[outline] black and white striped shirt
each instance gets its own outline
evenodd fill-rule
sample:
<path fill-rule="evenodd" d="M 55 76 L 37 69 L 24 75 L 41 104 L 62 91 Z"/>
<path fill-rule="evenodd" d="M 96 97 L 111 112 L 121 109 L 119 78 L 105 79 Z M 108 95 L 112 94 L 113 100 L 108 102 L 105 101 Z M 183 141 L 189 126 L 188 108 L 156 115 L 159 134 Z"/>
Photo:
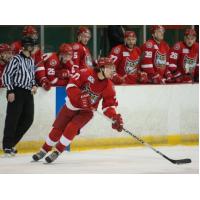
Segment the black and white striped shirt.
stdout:
<path fill-rule="evenodd" d="M 34 61 L 31 57 L 27 57 L 21 52 L 22 53 L 18 54 L 12 58 L 8 65 L 5 68 L 3 75 L 3 82 L 8 91 L 12 91 L 16 87 L 25 88 L 23 89 L 31 90 L 34 85 L 36 85 L 35 76 L 35 68 Z"/>

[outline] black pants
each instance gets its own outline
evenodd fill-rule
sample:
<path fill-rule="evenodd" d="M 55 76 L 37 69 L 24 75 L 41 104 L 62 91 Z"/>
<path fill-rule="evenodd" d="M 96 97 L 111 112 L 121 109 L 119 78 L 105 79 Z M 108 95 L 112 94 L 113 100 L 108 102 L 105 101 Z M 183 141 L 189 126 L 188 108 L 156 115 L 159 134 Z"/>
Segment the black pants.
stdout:
<path fill-rule="evenodd" d="M 30 127 L 33 122 L 34 114 L 34 103 L 33 96 L 29 90 L 27 90 L 20 88 L 15 88 L 14 92 L 15 94 L 15 101 L 11 103 L 9 102 L 8 101 L 7 108 L 7 112 L 5 122 L 4 132 L 3 141 L 3 149 L 7 148 L 11 148 L 15 146 L 21 139 Z"/>

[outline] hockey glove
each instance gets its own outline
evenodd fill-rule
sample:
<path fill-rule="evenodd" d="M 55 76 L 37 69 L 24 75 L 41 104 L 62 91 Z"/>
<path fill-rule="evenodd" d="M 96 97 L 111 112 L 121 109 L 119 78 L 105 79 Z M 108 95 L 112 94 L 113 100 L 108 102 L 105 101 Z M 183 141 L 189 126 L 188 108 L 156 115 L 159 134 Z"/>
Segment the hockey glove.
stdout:
<path fill-rule="evenodd" d="M 41 81 L 41 85 L 44 90 L 49 91 L 51 89 L 51 85 L 50 81 L 46 78 L 45 78 Z"/>
<path fill-rule="evenodd" d="M 146 72 L 140 72 L 139 77 L 139 82 L 143 84 L 144 84 L 148 83 L 148 77 Z"/>
<path fill-rule="evenodd" d="M 120 114 L 117 114 L 113 116 L 112 119 L 113 123 L 112 124 L 112 128 L 118 130 L 116 131 L 121 132 L 123 129 L 123 122 L 122 118 Z"/>

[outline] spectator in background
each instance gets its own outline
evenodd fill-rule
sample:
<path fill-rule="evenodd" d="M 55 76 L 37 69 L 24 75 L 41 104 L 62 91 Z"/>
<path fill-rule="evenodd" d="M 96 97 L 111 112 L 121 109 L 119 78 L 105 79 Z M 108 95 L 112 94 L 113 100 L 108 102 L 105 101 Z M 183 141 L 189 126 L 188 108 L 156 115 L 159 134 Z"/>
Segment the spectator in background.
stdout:
<path fill-rule="evenodd" d="M 14 156 L 17 152 L 15 148 L 14 148 L 24 135 L 30 127 L 33 121 L 34 115 L 34 105 L 33 94 L 35 94 L 37 90 L 35 78 L 35 68 L 33 59 L 31 57 L 31 53 L 34 48 L 34 39 L 27 37 L 22 38 L 22 45 L 23 47 L 21 52 L 13 57 L 9 63 L 6 67 L 3 74 L 3 82 L 7 90 L 7 102 L 8 100 L 4 131 L 3 142 L 3 150 L 6 156 Z"/>
<path fill-rule="evenodd" d="M 184 41 L 177 42 L 170 51 L 169 60 L 169 69 L 172 75 L 171 77 L 172 81 L 172 82 L 179 83 L 191 83 L 195 81 L 198 82 L 199 78 L 199 43 L 196 42 L 196 33 L 194 29 L 186 29 L 185 33 L 184 34 Z"/>
<path fill-rule="evenodd" d="M 165 83 L 166 78 L 165 80 L 166 71 L 168 64 L 168 58 L 169 46 L 164 40 L 164 36 L 165 30 L 163 26 L 157 25 L 153 25 L 152 27 L 151 25 L 151 30 L 152 38 L 150 39 L 142 45 L 141 49 L 142 53 L 141 62 L 141 69 L 142 71 L 147 73 L 148 77 L 148 82 L 151 83 L 156 84 Z"/>
<path fill-rule="evenodd" d="M 116 70 L 116 74 L 113 77 L 112 81 L 116 84 L 135 84 L 141 82 L 146 83 L 147 81 L 147 74 L 144 72 L 141 73 L 139 67 L 139 63 L 141 51 L 140 50 L 136 45 L 137 38 L 135 32 L 131 31 L 125 31 L 124 38 L 124 44 L 118 45 L 112 49 L 111 53 L 110 54 L 110 58 L 112 58 L 115 65 Z"/>
<path fill-rule="evenodd" d="M 46 71 L 47 77 L 50 82 L 52 86 L 66 86 L 71 75 L 71 74 L 75 72 L 75 68 L 79 68 L 76 66 L 74 66 L 74 64 L 72 60 L 73 55 L 73 51 L 71 45 L 66 43 L 64 43 L 60 45 L 58 53 L 54 52 L 46 54 L 47 56 L 47 58 L 45 58 L 44 65 Z"/>
<path fill-rule="evenodd" d="M 87 46 L 88 43 L 91 38 L 91 34 L 90 29 L 84 26 L 80 26 L 77 32 L 77 42 L 76 42 L 72 44 L 73 52 L 73 60 L 75 65 L 79 66 L 80 69 L 91 67 L 93 66 L 93 63 L 90 51 L 88 47 Z"/>
<path fill-rule="evenodd" d="M 3 72 L 6 65 L 10 60 L 12 56 L 12 52 L 10 46 L 7 44 L 4 43 L 0 44 L 0 88 L 3 87 L 2 78 Z"/>
<path fill-rule="evenodd" d="M 34 60 L 34 61 L 36 68 L 36 80 L 39 85 L 43 87 L 46 91 L 50 90 L 51 86 L 51 85 L 46 76 L 45 71 L 43 60 L 43 53 L 40 48 L 39 45 L 38 39 L 39 37 L 38 33 L 35 27 L 33 26 L 28 25 L 23 28 L 22 34 L 23 38 L 24 36 L 29 37 L 33 39 L 35 44 L 34 46 L 34 50 L 31 52 L 31 56 Z M 18 54 L 22 49 L 22 45 L 20 40 L 18 41 L 16 41 L 11 44 L 11 47 L 14 54 Z"/>
<path fill-rule="evenodd" d="M 121 44 L 124 44 L 124 34 L 126 29 L 125 26 L 119 25 L 109 25 L 108 28 L 108 36 L 110 48 L 110 50 L 114 47 Z"/>

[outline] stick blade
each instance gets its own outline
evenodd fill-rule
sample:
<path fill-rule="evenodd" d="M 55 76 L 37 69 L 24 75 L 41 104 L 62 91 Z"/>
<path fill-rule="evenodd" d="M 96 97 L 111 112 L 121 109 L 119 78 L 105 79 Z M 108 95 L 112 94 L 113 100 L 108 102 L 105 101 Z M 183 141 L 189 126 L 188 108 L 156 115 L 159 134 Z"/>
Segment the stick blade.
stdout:
<path fill-rule="evenodd" d="M 187 158 L 186 159 L 174 160 L 171 159 L 171 162 L 178 165 L 191 163 L 192 162 L 191 159 Z"/>

